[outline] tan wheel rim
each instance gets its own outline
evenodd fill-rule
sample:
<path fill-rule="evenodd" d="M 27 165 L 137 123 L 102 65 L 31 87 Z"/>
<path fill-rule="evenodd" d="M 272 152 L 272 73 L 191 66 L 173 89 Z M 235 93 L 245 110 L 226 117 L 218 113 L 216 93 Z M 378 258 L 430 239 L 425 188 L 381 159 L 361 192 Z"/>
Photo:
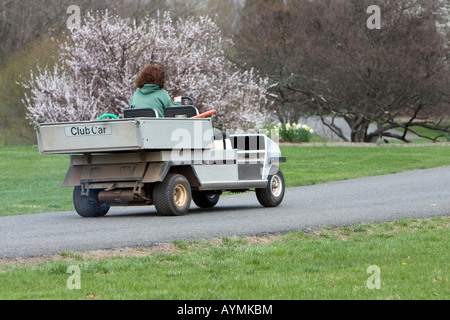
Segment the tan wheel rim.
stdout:
<path fill-rule="evenodd" d="M 282 182 L 280 177 L 278 175 L 274 175 L 271 180 L 270 185 L 271 191 L 273 195 L 273 196 L 278 197 L 281 195 L 283 188 Z"/>
<path fill-rule="evenodd" d="M 182 207 L 186 204 L 187 196 L 187 191 L 185 187 L 181 184 L 179 184 L 175 187 L 173 196 L 174 202 L 178 207 Z"/>

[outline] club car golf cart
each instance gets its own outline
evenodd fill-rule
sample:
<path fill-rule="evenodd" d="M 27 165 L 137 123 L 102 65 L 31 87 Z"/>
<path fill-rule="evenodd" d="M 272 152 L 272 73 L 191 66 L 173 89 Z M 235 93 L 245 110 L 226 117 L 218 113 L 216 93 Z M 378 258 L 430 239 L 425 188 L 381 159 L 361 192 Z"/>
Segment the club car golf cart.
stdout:
<path fill-rule="evenodd" d="M 258 200 L 263 207 L 276 207 L 282 202 L 285 191 L 285 184 L 282 171 L 274 164 L 285 161 L 277 144 L 264 134 L 235 134 L 229 135 L 212 127 L 212 118 L 204 118 L 215 113 L 215 109 L 200 115 L 191 98 L 183 98 L 192 101 L 191 105 L 177 106 L 166 108 L 164 118 L 159 118 L 154 109 L 125 109 L 123 119 L 107 114 L 94 121 L 70 122 L 39 124 L 36 128 L 40 154 L 71 154 L 69 168 L 62 187 L 74 187 L 73 202 L 77 213 L 84 217 L 100 217 L 106 215 L 111 206 L 154 205 L 159 215 L 179 216 L 188 213 L 192 199 L 199 208 L 211 208 L 216 205 L 223 191 L 239 192 L 254 189 Z"/>

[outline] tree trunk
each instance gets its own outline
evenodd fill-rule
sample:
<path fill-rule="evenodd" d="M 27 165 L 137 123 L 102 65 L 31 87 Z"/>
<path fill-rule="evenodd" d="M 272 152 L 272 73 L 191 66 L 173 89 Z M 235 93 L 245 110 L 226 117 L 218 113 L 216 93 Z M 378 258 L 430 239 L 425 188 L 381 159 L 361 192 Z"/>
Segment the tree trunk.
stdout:
<path fill-rule="evenodd" d="M 368 135 L 367 137 L 367 133 L 370 123 L 368 120 L 361 118 L 353 118 L 345 117 L 345 119 L 351 130 L 351 142 L 369 142 L 371 141 L 367 141 Z"/>

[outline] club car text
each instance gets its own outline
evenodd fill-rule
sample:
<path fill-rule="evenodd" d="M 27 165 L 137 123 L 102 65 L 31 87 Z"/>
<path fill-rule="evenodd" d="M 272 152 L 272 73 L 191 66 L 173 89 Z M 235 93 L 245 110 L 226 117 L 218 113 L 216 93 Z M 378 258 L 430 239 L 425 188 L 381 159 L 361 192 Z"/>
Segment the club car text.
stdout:
<path fill-rule="evenodd" d="M 108 135 L 112 134 L 111 133 L 111 126 L 109 125 L 91 125 L 87 126 L 78 126 L 66 127 L 65 129 L 65 133 L 67 137 L 86 136 Z"/>

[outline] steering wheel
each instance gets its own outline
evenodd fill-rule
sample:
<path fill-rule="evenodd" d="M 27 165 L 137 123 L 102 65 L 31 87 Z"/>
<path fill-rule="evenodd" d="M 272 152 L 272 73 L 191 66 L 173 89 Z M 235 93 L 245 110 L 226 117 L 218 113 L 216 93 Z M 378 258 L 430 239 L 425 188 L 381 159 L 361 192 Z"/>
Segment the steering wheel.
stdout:
<path fill-rule="evenodd" d="M 120 118 L 115 115 L 111 114 L 105 114 L 101 116 L 96 120 L 100 121 L 98 120 L 103 120 L 105 118 L 109 118 L 107 117 L 112 118 L 117 120 Z"/>
<path fill-rule="evenodd" d="M 193 117 L 191 117 L 191 119 L 202 118 L 203 118 L 216 113 L 216 110 L 214 109 L 208 111 Z M 190 101 L 192 106 L 194 106 L 194 101 L 191 97 L 183 96 L 182 96 L 181 100 L 188 100 Z"/>
<path fill-rule="evenodd" d="M 194 106 L 194 102 L 192 98 L 183 96 L 182 95 L 181 100 L 188 100 L 192 103 L 190 105 Z"/>

